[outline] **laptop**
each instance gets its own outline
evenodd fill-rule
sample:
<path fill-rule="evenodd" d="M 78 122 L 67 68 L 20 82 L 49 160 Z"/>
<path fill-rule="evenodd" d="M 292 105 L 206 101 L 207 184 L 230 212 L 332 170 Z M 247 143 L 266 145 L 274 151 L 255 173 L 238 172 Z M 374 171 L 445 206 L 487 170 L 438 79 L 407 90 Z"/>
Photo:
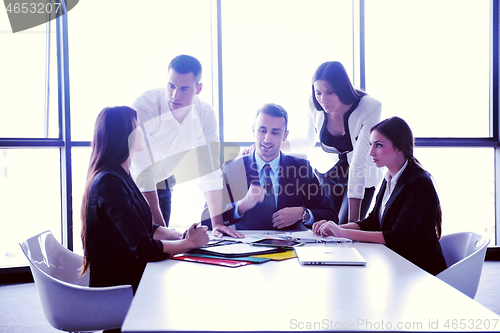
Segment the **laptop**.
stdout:
<path fill-rule="evenodd" d="M 366 261 L 356 249 L 351 247 L 350 248 L 340 247 L 314 246 L 302 246 L 294 248 L 300 263 L 304 265 L 357 265 L 361 266 L 366 265 Z"/>

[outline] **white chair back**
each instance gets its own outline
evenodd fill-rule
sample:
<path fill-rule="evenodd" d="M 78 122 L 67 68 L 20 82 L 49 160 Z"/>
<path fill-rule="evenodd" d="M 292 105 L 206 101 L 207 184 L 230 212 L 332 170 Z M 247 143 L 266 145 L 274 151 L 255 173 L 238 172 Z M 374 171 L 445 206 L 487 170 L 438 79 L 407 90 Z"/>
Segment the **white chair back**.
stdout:
<path fill-rule="evenodd" d="M 461 232 L 442 236 L 440 242 L 448 268 L 436 276 L 473 299 L 476 294 L 479 283 L 487 247 L 490 241 L 489 238 L 470 232 Z"/>
<path fill-rule="evenodd" d="M 83 264 L 83 257 L 72 252 L 63 247 L 54 237 L 49 230 L 26 240 L 20 245 L 29 262 L 45 316 L 50 324 L 57 329 L 72 332 L 90 332 L 111 329 L 120 328 L 133 298 L 133 293 L 131 285 L 96 288 L 88 286 L 89 280 L 88 273 L 82 276 L 81 271 Z"/>
<path fill-rule="evenodd" d="M 89 286 L 89 273 L 88 271 L 82 276 L 81 272 L 83 267 L 83 257 L 67 249 L 57 241 L 51 232 L 44 232 L 36 236 L 28 239 L 24 242 L 20 244 L 25 254 L 32 263 L 39 269 L 48 275 L 65 282 L 82 286 Z"/>

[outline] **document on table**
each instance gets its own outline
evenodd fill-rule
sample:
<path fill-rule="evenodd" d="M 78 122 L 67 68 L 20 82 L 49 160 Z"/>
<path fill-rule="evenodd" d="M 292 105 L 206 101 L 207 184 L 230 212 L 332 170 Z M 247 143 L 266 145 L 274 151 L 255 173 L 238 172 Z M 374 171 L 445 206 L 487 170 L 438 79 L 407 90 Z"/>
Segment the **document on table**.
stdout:
<path fill-rule="evenodd" d="M 281 248 L 260 246 L 254 246 L 250 244 L 246 243 L 234 243 L 234 244 L 215 246 L 205 247 L 197 249 L 192 250 L 189 252 L 196 253 L 200 253 L 209 254 L 227 257 L 252 256 L 252 255 L 261 254 L 284 252 L 285 250 Z"/>
<path fill-rule="evenodd" d="M 250 236 L 246 236 L 243 238 L 235 238 L 227 236 L 223 236 L 222 240 L 232 240 L 232 241 L 244 243 L 249 244 L 265 238 L 264 236 L 254 235 L 248 235 Z"/>
<path fill-rule="evenodd" d="M 276 236 L 278 235 L 282 235 L 282 233 L 274 231 L 271 231 L 267 232 L 263 232 L 257 233 L 250 235 L 247 234 L 244 238 L 237 238 L 226 236 L 221 237 L 223 238 L 211 238 L 211 241 L 224 240 L 231 240 L 236 242 L 247 243 L 249 244 L 263 239 L 267 239 L 272 238 L 277 239 L 281 239 L 283 238 Z"/>
<path fill-rule="evenodd" d="M 315 234 L 310 229 L 305 231 L 288 232 L 278 233 L 273 236 L 288 239 L 292 239 L 301 241 L 306 243 L 311 242 L 315 243 L 318 242 L 342 242 L 351 241 L 350 239 L 344 238 L 331 236 L 327 237 L 323 237 Z"/>

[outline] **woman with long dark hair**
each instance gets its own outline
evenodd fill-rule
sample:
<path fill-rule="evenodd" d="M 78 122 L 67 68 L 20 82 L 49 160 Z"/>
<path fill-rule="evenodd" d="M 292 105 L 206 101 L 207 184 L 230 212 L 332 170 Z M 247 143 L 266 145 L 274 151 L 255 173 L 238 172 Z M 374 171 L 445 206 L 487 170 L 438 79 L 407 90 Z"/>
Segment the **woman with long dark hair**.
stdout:
<path fill-rule="evenodd" d="M 153 225 L 150 207 L 130 176 L 130 160 L 132 153 L 144 149 L 143 134 L 137 123 L 137 112 L 130 107 L 122 106 L 120 107 L 107 107 L 100 112 L 96 121 L 86 185 L 84 193 L 81 213 L 82 223 L 82 239 L 85 257 L 84 270 L 90 269 L 90 286 L 100 287 L 127 284 L 131 284 L 135 293 L 147 262 L 163 260 L 174 254 L 182 253 L 206 244 L 209 240 L 205 227 L 192 226 L 181 240 L 178 233 L 164 227 Z"/>
<path fill-rule="evenodd" d="M 435 275 L 447 268 L 440 244 L 442 218 L 440 205 L 438 196 L 430 176 L 413 156 L 414 138 L 411 130 L 405 121 L 398 117 L 394 117 L 385 120 L 372 127 L 370 139 L 371 145 L 370 155 L 378 168 L 386 166 L 387 172 L 376 199 L 375 207 L 366 219 L 359 221 L 339 226 L 330 221 L 321 221 L 313 224 L 313 232 L 323 236 L 334 236 L 348 238 L 352 240 L 385 244 L 394 251 L 428 272 Z"/>
<path fill-rule="evenodd" d="M 368 157 L 370 128 L 380 121 L 381 113 L 381 103 L 363 91 L 354 88 L 343 65 L 339 62 L 333 61 L 321 64 L 313 75 L 312 84 L 312 96 L 309 104 L 308 121 L 306 135 L 289 139 L 289 149 L 292 151 L 315 147 L 316 142 L 320 142 L 322 149 L 322 154 L 313 154 L 311 161 L 321 184 L 339 215 L 339 224 L 355 221 L 364 217 L 369 209 L 376 185 L 380 182 L 380 176 L 372 161 Z M 283 146 L 287 149 L 287 142 Z"/>

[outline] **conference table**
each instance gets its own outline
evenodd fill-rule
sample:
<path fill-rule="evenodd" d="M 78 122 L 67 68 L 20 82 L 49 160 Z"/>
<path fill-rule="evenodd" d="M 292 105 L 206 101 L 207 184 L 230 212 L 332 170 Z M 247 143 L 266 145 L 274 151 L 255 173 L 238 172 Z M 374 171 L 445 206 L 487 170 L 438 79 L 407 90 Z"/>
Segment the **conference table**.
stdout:
<path fill-rule="evenodd" d="M 383 245 L 355 242 L 353 246 L 367 261 L 366 266 L 335 266 L 301 265 L 296 258 L 280 261 L 273 261 L 234 268 L 175 260 L 148 263 L 122 328 L 123 332 L 276 332 L 313 331 L 500 331 L 500 317 L 496 314 L 442 281 L 416 266 Z M 331 246 L 321 244 L 305 245 L 306 246 Z"/>

